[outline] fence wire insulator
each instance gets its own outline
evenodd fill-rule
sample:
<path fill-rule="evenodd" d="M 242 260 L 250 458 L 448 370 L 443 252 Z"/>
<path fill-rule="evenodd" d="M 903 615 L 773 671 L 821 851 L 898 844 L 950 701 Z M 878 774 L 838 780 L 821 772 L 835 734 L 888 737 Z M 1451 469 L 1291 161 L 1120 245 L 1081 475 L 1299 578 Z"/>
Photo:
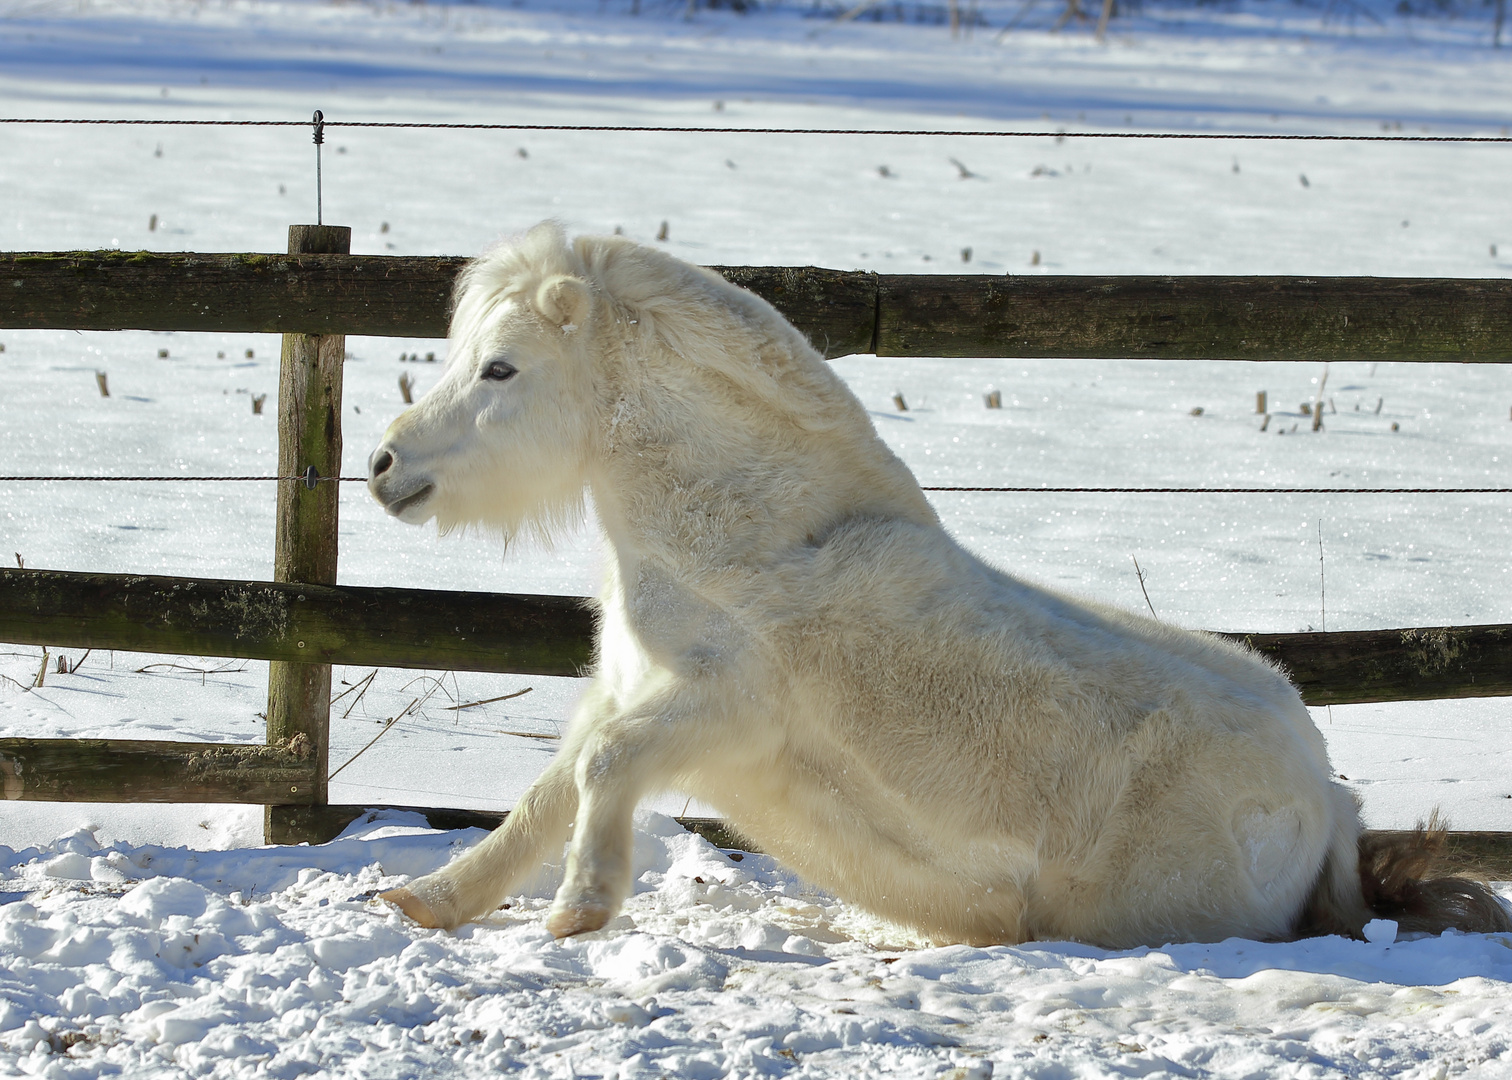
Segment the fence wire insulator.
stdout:
<path fill-rule="evenodd" d="M 313 131 L 313 141 L 316 148 L 317 196 L 317 225 L 323 225 L 321 166 L 321 150 L 324 140 L 324 119 L 322 110 L 315 110 L 312 117 Z"/>
<path fill-rule="evenodd" d="M 303 477 L 303 481 L 307 489 L 313 491 L 315 490 L 321 478 L 314 465 L 309 465 Z"/>

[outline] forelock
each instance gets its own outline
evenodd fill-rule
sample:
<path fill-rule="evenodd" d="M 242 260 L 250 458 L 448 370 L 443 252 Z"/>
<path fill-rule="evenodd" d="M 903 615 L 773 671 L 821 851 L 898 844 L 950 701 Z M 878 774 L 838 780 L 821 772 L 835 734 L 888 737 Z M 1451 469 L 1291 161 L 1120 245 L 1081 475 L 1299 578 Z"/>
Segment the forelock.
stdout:
<path fill-rule="evenodd" d="M 449 337 L 454 341 L 470 337 L 498 305 L 513 297 L 521 297 L 530 302 L 540 281 L 555 274 L 583 274 L 582 260 L 569 244 L 562 226 L 553 220 L 535 226 L 525 233 L 502 243 L 471 260 L 458 276 L 453 293 L 453 310 Z"/>

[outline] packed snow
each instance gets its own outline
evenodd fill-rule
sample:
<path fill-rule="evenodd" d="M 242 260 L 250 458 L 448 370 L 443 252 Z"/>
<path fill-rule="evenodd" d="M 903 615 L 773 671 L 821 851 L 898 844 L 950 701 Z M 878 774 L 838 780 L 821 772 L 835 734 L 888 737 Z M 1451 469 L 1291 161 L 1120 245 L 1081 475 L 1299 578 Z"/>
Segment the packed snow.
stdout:
<path fill-rule="evenodd" d="M 842 25 L 831 8 L 774 4 L 747 15 L 650 1 L 496 5 L 0 0 L 0 114 L 17 117 L 349 120 L 1042 132 L 1034 138 L 327 130 L 323 219 L 352 226 L 355 252 L 468 255 L 549 215 L 576 231 L 623 231 L 699 263 L 811 264 L 892 272 L 1328 274 L 1505 277 L 1512 268 L 1512 217 L 1504 198 L 1507 145 L 1114 142 L 1077 137 L 1092 130 L 1504 135 L 1512 114 L 1508 51 L 1491 49 L 1491 6 L 1419 18 L 1380 2 L 1151 4 L 1115 19 L 1105 45 L 1078 24 L 1050 34 L 1051 4 L 1000 38 L 1021 2 L 962 5 L 988 21 L 955 39 L 927 5 L 890 5 Z M 61 805 L 11 802 L 0 808 L 0 1076 L 410 1076 L 517 1072 L 525 1076 L 1512 1076 L 1512 942 L 1499 935 L 1403 940 L 1384 922 L 1360 942 L 1178 944 L 1119 953 L 1066 943 L 936 949 L 812 889 L 760 854 L 734 858 L 652 811 L 637 819 L 637 893 L 605 932 L 556 943 L 542 927 L 553 867 L 490 919 L 452 934 L 417 929 L 373 895 L 436 867 L 481 833 L 436 833 L 411 814 L 379 812 L 319 848 L 262 848 L 258 807 Z M 847 359 L 834 362 L 924 484 L 1508 486 L 1512 376 L 1495 366 Z M 940 495 L 934 501 L 953 533 L 1012 573 L 1143 609 L 1184 626 L 1271 631 L 1508 622 L 1510 525 L 1503 496 Z M 273 471 L 278 342 L 266 336 L 1 330 L 0 454 L 6 474 L 261 474 Z M 288 224 L 314 219 L 314 164 L 308 129 L 0 126 L 0 224 L 6 249 L 282 250 Z M 507 808 L 549 758 L 579 689 L 574 679 L 337 668 L 332 734 L 333 802 Z M 268 484 L 7 484 L 0 550 L 34 568 L 268 578 L 274 509 Z M 89 654 L 76 672 L 35 682 L 41 650 L 0 645 L 0 736 L 262 740 L 266 665 L 192 657 Z M 1315 709 L 1336 767 L 1363 796 L 1369 825 L 1402 827 L 1441 805 L 1459 828 L 1512 829 L 1505 699 Z M 341 498 L 343 583 L 585 595 L 598 576 L 592 523 L 550 552 L 400 527 L 350 484 Z M 350 476 L 397 412 L 401 372 L 426 390 L 445 358 L 445 342 L 349 339 L 343 425 Z M 1326 381 L 1324 431 L 1302 414 Z"/>

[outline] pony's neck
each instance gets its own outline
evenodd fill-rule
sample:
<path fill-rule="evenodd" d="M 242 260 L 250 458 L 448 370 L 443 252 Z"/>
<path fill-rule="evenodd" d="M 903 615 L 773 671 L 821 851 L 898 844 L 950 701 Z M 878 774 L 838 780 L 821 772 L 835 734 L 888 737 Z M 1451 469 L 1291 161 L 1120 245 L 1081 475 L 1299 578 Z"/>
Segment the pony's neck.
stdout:
<path fill-rule="evenodd" d="M 717 376 L 699 371 L 684 379 L 624 380 L 606 406 L 599 457 L 588 484 L 610 545 L 623 573 L 648 560 L 687 584 L 715 582 L 761 569 L 800 545 L 817 543 L 840 522 L 857 517 L 890 517 L 937 525 L 937 519 L 910 472 L 878 438 L 861 405 L 816 356 L 812 362 L 824 369 L 807 389 L 827 400 L 803 402 L 802 415 L 789 414 L 771 401 L 750 400 Z"/>

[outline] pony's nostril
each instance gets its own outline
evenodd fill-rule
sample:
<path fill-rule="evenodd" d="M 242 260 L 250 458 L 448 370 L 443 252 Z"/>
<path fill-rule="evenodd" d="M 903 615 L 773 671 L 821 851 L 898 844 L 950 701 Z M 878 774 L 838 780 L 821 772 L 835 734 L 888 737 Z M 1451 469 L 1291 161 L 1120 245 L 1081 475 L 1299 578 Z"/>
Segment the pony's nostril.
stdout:
<path fill-rule="evenodd" d="M 380 451 L 373 459 L 370 465 L 370 470 L 373 477 L 379 476 L 386 472 L 392 465 L 394 460 L 392 454 L 387 451 Z"/>

